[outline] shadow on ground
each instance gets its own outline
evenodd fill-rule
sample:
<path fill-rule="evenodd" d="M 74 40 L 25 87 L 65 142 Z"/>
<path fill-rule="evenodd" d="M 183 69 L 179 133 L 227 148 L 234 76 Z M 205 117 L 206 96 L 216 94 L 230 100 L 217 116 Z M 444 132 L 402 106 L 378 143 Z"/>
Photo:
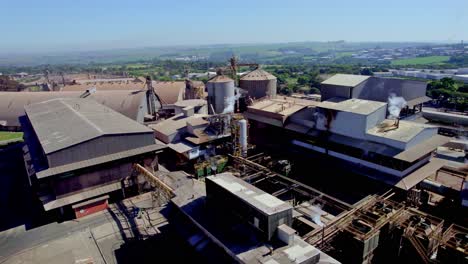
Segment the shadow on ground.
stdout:
<path fill-rule="evenodd" d="M 193 249 L 184 241 L 174 233 L 173 227 L 169 225 L 166 225 L 160 228 L 161 233 L 153 236 L 145 240 L 129 240 L 118 249 L 114 251 L 116 259 L 118 264 L 151 263 L 204 263 Z"/>

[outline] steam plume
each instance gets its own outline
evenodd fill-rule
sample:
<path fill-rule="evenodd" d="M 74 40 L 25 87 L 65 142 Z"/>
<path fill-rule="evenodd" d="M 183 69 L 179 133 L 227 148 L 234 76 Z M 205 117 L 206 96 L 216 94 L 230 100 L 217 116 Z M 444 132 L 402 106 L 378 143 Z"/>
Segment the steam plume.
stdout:
<path fill-rule="evenodd" d="M 312 209 L 311 218 L 314 223 L 322 227 L 325 225 L 321 222 L 321 216 L 324 212 L 319 206 L 315 205 L 314 205 L 310 208 Z"/>
<path fill-rule="evenodd" d="M 388 98 L 388 106 L 389 118 L 392 119 L 397 119 L 399 116 L 401 111 L 407 104 L 407 103 L 403 97 L 397 97 L 395 93 L 391 93 Z"/>
<path fill-rule="evenodd" d="M 235 95 L 230 97 L 226 97 L 225 100 L 224 106 L 225 106 L 223 111 L 222 114 L 230 113 L 234 112 L 235 102 L 240 98 L 241 94 L 239 89 L 237 88 L 235 88 Z"/>

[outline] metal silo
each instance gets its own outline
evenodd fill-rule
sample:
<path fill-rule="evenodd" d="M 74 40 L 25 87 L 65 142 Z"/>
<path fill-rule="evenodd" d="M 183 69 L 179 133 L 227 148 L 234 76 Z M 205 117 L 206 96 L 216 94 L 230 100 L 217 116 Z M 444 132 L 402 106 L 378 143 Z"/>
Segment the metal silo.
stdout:
<path fill-rule="evenodd" d="M 217 75 L 208 81 L 206 85 L 208 93 L 208 105 L 209 113 L 212 114 L 229 113 L 234 112 L 234 107 L 236 98 L 235 94 L 235 90 L 234 81 L 230 78 L 223 75 Z"/>
<path fill-rule="evenodd" d="M 260 98 L 267 97 L 272 98 L 276 97 L 277 87 L 277 78 L 273 75 L 261 69 L 257 69 L 250 72 L 241 78 L 239 84 L 240 88 L 247 90 L 249 96 L 257 99 Z"/>

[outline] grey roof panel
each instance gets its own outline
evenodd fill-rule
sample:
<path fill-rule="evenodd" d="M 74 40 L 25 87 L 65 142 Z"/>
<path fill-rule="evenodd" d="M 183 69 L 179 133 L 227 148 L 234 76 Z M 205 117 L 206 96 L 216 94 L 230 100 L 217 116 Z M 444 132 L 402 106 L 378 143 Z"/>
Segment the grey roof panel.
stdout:
<path fill-rule="evenodd" d="M 339 86 L 354 87 L 358 85 L 371 77 L 369 76 L 358 75 L 344 74 L 337 74 L 322 82 L 322 84 L 333 85 Z"/>
<path fill-rule="evenodd" d="M 353 99 L 349 99 L 334 97 L 322 102 L 317 105 L 317 107 L 322 108 L 330 109 L 340 111 L 355 113 L 355 114 L 368 115 L 378 110 L 383 107 L 386 107 L 387 104 L 382 102 L 366 100 L 351 98 Z"/>
<path fill-rule="evenodd" d="M 86 141 L 104 135 L 121 134 L 152 133 L 152 130 L 145 126 L 136 122 L 113 110 L 90 99 L 74 98 L 61 98 L 46 101 L 25 106 L 26 113 L 45 153 L 48 154 Z"/>
<path fill-rule="evenodd" d="M 0 92 L 0 120 L 4 120 L 7 122 L 6 126 L 20 126 L 18 119 L 18 117 L 24 115 L 24 106 L 31 104 L 41 102 L 57 98 L 79 98 L 83 91 L 76 91 L 74 92 Z M 132 119 L 137 120 L 138 114 L 146 98 L 146 91 L 125 91 L 99 91 L 87 97 L 96 101 L 119 112 Z"/>
<path fill-rule="evenodd" d="M 206 179 L 211 181 L 253 206 L 262 212 L 267 215 L 272 215 L 284 211 L 292 209 L 291 205 L 261 190 L 254 186 L 249 184 L 241 179 L 234 176 L 230 173 L 221 173 L 214 176 L 210 176 L 206 178 Z"/>

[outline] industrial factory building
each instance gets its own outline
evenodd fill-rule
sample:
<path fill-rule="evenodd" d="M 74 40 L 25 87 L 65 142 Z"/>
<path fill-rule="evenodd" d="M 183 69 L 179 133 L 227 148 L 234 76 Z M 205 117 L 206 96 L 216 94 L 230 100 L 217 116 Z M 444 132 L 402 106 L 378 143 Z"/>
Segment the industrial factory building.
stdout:
<path fill-rule="evenodd" d="M 148 90 L 132 91 L 120 90 L 122 91 L 101 91 L 97 90 L 94 92 L 78 91 L 72 92 L 6 92 L 0 93 L 0 130 L 21 130 L 18 118 L 24 114 L 24 107 L 30 104 L 41 102 L 57 98 L 75 98 L 86 97 L 94 100 L 142 124 L 146 120 L 151 120 L 151 116 L 155 115 L 151 106 L 154 105 L 156 109 L 159 109 L 161 104 L 155 96 L 151 96 L 151 94 Z"/>
<path fill-rule="evenodd" d="M 154 124 L 150 124 L 149 127 L 154 130 L 156 139 L 179 155 L 179 157 L 185 160 L 191 160 L 195 161 L 208 155 L 214 155 L 214 146 L 221 145 L 226 142 L 231 142 L 231 132 L 233 124 L 238 124 L 243 120 L 238 120 L 229 115 L 215 115 L 211 116 L 200 114 L 187 114 L 186 112 Z M 246 136 L 242 138 L 247 140 Z M 246 125 L 243 129 L 246 130 Z"/>
<path fill-rule="evenodd" d="M 251 137 L 258 140 L 253 144 L 268 144 L 272 137 L 278 137 L 275 127 L 285 131 L 281 140 L 275 140 L 275 144 L 284 144 L 291 145 L 310 152 L 335 158 L 366 175 L 404 189 L 409 189 L 444 165 L 440 162 L 430 162 L 431 154 L 434 149 L 448 141 L 445 137 L 438 135 L 436 127 L 405 121 L 387 119 L 387 103 L 369 100 L 338 98 L 334 97 L 320 103 L 312 101 L 289 98 L 284 99 L 272 99 L 260 101 L 249 107 L 245 115 L 249 119 L 256 134 L 262 134 L 260 130 L 269 135 L 266 140 L 254 135 Z"/>
<path fill-rule="evenodd" d="M 359 75 L 337 74 L 321 83 L 322 84 L 321 89 L 322 101 L 326 101 L 335 97 L 348 98 L 352 98 L 383 102 L 387 102 L 390 94 L 394 94 L 395 96 L 402 97 L 406 100 L 406 111 L 414 110 L 418 107 L 421 111 L 422 104 L 431 100 L 430 98 L 426 96 L 426 88 L 427 84 L 425 82 L 399 79 L 383 78 Z"/>
<path fill-rule="evenodd" d="M 200 251 L 209 244 L 214 244 L 217 249 L 237 263 L 262 263 L 266 264 L 287 263 L 324 263 L 338 264 L 339 262 L 304 241 L 291 226 L 293 215 L 293 209 L 290 204 L 275 197 L 236 177 L 230 173 L 222 173 L 206 178 L 205 184 L 199 181 L 190 182 L 174 190 L 175 197 L 171 200 L 181 214 L 181 218 L 186 218 L 185 225 L 180 227 L 188 238 L 189 242 Z"/>
<path fill-rule="evenodd" d="M 240 216 L 243 221 L 250 223 L 261 232 L 266 240 L 271 240 L 279 225 L 285 224 L 291 226 L 292 224 L 292 206 L 277 198 L 268 194 L 238 178 L 228 174 L 221 174 L 214 176 L 206 177 L 207 203 L 220 213 L 230 217 Z M 230 205 L 225 207 L 226 201 L 230 201 Z"/>
<path fill-rule="evenodd" d="M 45 211 L 68 208 L 73 207 L 77 218 L 107 206 L 107 200 L 111 194 L 116 192 L 121 193 L 124 188 L 132 185 L 133 181 L 131 177 L 134 163 L 140 163 L 157 170 L 157 153 L 166 147 L 155 143 L 154 136 L 152 130 L 117 112 L 88 98 L 61 98 L 43 101 L 25 106 L 25 116 L 21 117 L 21 125 L 24 129 L 26 146 L 24 150 L 24 157 L 30 183 L 37 193 Z"/>

